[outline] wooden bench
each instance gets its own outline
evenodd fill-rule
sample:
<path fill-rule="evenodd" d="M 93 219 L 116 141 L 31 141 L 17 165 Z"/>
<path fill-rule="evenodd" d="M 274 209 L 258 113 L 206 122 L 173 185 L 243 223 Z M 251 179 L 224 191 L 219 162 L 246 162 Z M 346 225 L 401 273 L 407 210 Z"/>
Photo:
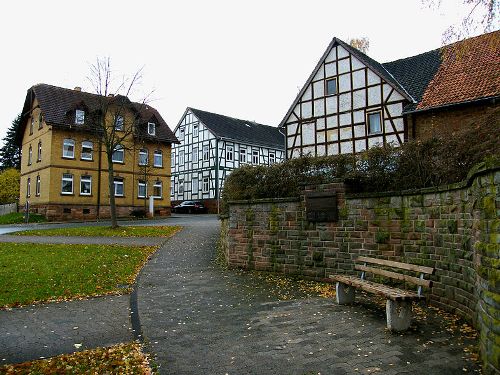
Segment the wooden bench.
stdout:
<path fill-rule="evenodd" d="M 434 274 L 434 268 L 415 265 L 411 264 L 367 257 L 358 257 L 355 265 L 355 269 L 361 271 L 361 277 L 342 275 L 331 275 L 329 276 L 332 281 L 336 281 L 336 299 L 338 304 L 349 304 L 354 302 L 355 296 L 355 289 L 360 289 L 367 292 L 384 296 L 387 300 L 386 305 L 387 326 L 390 330 L 397 331 L 403 331 L 409 328 L 411 321 L 411 305 L 413 300 L 417 300 L 424 298 L 422 294 L 422 287 L 431 287 L 431 281 L 424 279 L 424 274 Z M 417 285 L 416 292 L 389 286 L 365 279 L 367 273 L 378 275 L 389 278 L 410 283 Z M 421 274 L 418 277 L 409 275 L 403 271 L 408 271 Z"/>

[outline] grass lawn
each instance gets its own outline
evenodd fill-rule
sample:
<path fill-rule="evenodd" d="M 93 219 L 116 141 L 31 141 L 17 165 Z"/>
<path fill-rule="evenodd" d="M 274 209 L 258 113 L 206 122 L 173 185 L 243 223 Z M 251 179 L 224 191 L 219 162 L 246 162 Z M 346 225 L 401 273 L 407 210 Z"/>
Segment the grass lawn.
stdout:
<path fill-rule="evenodd" d="M 108 374 L 151 374 L 147 356 L 142 352 L 141 347 L 138 343 L 134 343 L 121 344 L 104 348 L 100 348 L 56 356 L 48 359 L 39 360 L 12 365 L 8 365 L 0 366 L 0 373 L 3 374 Z"/>
<path fill-rule="evenodd" d="M 16 235 L 51 236 L 88 236 L 121 237 L 170 237 L 181 229 L 181 226 L 122 226 L 115 228 L 100 226 L 81 226 L 83 227 L 65 228 L 59 228 L 40 230 L 29 230 L 12 233 Z"/>
<path fill-rule="evenodd" d="M 25 223 L 24 213 L 10 213 L 5 215 L 0 215 L 0 225 L 3 224 L 18 224 Z M 45 222 L 46 220 L 44 216 L 36 214 L 30 214 L 29 218 L 29 222 L 32 223 Z"/>
<path fill-rule="evenodd" d="M 21 244 L 13 243 L 0 243 L 0 306 L 15 306 L 29 304 L 36 301 L 60 300 L 99 295 L 129 292 L 127 285 L 133 283 L 137 274 L 150 255 L 155 251 L 157 247 L 141 247 L 106 245 Z"/>

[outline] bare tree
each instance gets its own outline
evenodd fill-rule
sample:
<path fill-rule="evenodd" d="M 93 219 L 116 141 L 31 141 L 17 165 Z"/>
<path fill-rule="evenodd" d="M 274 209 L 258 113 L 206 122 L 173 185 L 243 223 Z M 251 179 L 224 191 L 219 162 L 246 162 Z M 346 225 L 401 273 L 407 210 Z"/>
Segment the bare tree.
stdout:
<path fill-rule="evenodd" d="M 132 91 L 140 82 L 142 75 L 142 68 L 129 78 L 123 77 L 118 80 L 112 74 L 110 58 L 98 58 L 95 64 L 91 65 L 88 79 L 96 94 L 96 103 L 93 103 L 93 109 L 89 120 L 90 126 L 99 143 L 99 150 L 103 150 L 106 156 L 108 172 L 109 202 L 110 206 L 111 224 L 113 228 L 118 227 L 116 210 L 115 193 L 115 174 L 113 160 L 113 155 L 125 157 L 125 153 L 134 149 L 134 138 L 141 123 L 140 113 L 146 102 L 147 96 L 139 105 L 131 102 L 128 98 Z"/>
<path fill-rule="evenodd" d="M 498 29 L 500 23 L 498 14 L 500 5 L 499 0 L 462 0 L 462 2 L 468 9 L 466 14 L 459 25 L 450 25 L 443 34 L 442 38 L 443 44 L 448 44 L 455 41 L 458 41 L 479 33 L 486 33 Z M 442 0 L 421 0 L 423 5 L 432 9 L 436 9 L 440 8 L 442 4 Z"/>
<path fill-rule="evenodd" d="M 348 43 L 353 47 L 366 54 L 368 52 L 369 48 L 369 41 L 368 37 L 360 37 L 358 38 L 351 38 Z"/>

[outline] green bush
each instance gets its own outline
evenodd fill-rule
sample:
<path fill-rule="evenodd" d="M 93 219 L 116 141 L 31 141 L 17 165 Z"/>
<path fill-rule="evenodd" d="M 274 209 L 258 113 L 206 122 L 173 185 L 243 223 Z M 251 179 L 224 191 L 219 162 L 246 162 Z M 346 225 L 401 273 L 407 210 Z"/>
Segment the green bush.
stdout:
<path fill-rule="evenodd" d="M 427 140 L 406 142 L 400 148 L 389 145 L 375 147 L 356 155 L 337 155 L 322 157 L 313 157 L 307 156 L 291 159 L 268 167 L 260 166 L 245 166 L 233 171 L 226 181 L 222 194 L 223 205 L 232 200 L 293 197 L 299 196 L 304 186 L 343 180 L 350 187 L 351 191 L 360 192 L 396 191 L 429 187 L 458 182 L 465 179 L 470 169 L 478 163 L 486 161 L 492 165 L 500 165 L 500 134 L 497 112 L 480 123 L 466 130 L 444 137 L 435 137 Z"/>

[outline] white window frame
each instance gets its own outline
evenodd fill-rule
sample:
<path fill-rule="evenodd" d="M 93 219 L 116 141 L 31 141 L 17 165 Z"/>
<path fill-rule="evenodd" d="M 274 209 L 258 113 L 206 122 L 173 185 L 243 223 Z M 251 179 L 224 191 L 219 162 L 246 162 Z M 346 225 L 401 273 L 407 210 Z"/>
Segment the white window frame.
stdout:
<path fill-rule="evenodd" d="M 160 150 L 155 150 L 154 153 L 153 166 L 156 167 L 162 167 L 163 165 L 163 152 Z"/>
<path fill-rule="evenodd" d="M 35 194 L 36 196 L 40 196 L 41 192 L 41 180 L 40 175 L 37 175 L 36 180 L 35 190 Z"/>
<path fill-rule="evenodd" d="M 179 138 L 180 138 L 184 139 L 185 135 L 185 128 L 183 125 L 179 130 L 180 134 Z"/>
<path fill-rule="evenodd" d="M 204 145 L 202 149 L 203 155 L 203 161 L 209 161 L 210 157 L 210 149 L 209 145 Z"/>
<path fill-rule="evenodd" d="M 163 186 L 162 181 L 158 180 L 154 182 L 153 187 L 153 197 L 158 198 L 162 198 L 163 192 Z M 155 194 L 157 188 L 159 188 L 159 190 L 160 194 L 158 195 Z"/>
<path fill-rule="evenodd" d="M 197 177 L 193 177 L 192 182 L 191 180 L 192 188 L 192 194 L 194 194 L 198 193 L 199 189 L 199 179 Z"/>
<path fill-rule="evenodd" d="M 252 153 L 252 164 L 259 164 L 260 160 L 260 152 L 255 150 L 253 150 Z"/>
<path fill-rule="evenodd" d="M 92 176 L 88 175 L 83 175 L 81 176 L 80 177 L 80 195 L 89 196 L 92 194 Z M 89 185 L 89 192 L 84 192 L 82 188 L 83 184 L 82 186 L 83 183 L 88 183 Z"/>
<path fill-rule="evenodd" d="M 193 127 L 193 137 L 198 137 L 199 133 L 199 126 L 198 124 L 194 124 Z"/>
<path fill-rule="evenodd" d="M 124 120 L 123 116 L 119 115 L 118 114 L 115 118 L 115 130 L 119 131 L 123 131 L 124 129 Z"/>
<path fill-rule="evenodd" d="M 208 193 L 210 189 L 209 182 L 209 177 L 204 177 L 202 183 L 202 192 L 204 193 Z"/>
<path fill-rule="evenodd" d="M 199 160 L 199 151 L 198 147 L 194 147 L 193 149 L 192 156 L 192 161 L 193 163 L 197 163 Z"/>
<path fill-rule="evenodd" d="M 274 164 L 276 161 L 275 153 L 274 152 L 270 152 L 269 155 L 269 165 Z"/>
<path fill-rule="evenodd" d="M 382 134 L 383 124 L 382 114 L 381 110 L 379 110 L 375 111 L 367 112 L 366 117 L 367 128 L 367 132 L 369 135 L 376 134 Z M 372 131 L 371 116 L 374 115 L 378 115 L 379 121 L 379 130 L 375 131 Z"/>
<path fill-rule="evenodd" d="M 178 186 L 178 192 L 179 194 L 183 194 L 184 192 L 184 179 L 179 179 Z"/>
<path fill-rule="evenodd" d="M 39 140 L 38 145 L 37 158 L 37 162 L 40 162 L 42 159 L 42 142 L 40 141 Z"/>
<path fill-rule="evenodd" d="M 185 153 L 182 149 L 178 154 L 179 158 L 179 166 L 185 164 Z"/>
<path fill-rule="evenodd" d="M 121 178 L 115 177 L 113 181 L 114 189 L 114 193 L 115 197 L 123 197 L 124 195 L 124 182 L 123 178 Z M 120 186 L 121 186 L 122 193 L 120 194 L 117 193 L 117 187 Z"/>
<path fill-rule="evenodd" d="M 232 146 L 226 146 L 226 161 L 233 161 L 234 151 L 234 147 Z"/>
<path fill-rule="evenodd" d="M 247 158 L 246 157 L 247 153 L 245 152 L 248 150 L 244 149 L 240 149 L 239 154 L 239 159 L 240 163 L 246 163 Z"/>
<path fill-rule="evenodd" d="M 125 155 L 124 149 L 122 145 L 117 145 L 114 150 L 112 156 L 112 162 L 117 163 L 124 163 L 124 159 Z M 115 157 L 119 155 L 121 155 L 121 160 L 118 159 Z"/>
<path fill-rule="evenodd" d="M 31 179 L 29 176 L 27 179 L 27 184 L 26 197 L 28 198 L 30 197 L 31 183 Z"/>
<path fill-rule="evenodd" d="M 93 159 L 93 142 L 89 141 L 83 141 L 82 143 L 81 156 L 81 160 L 88 160 L 92 161 Z M 89 151 L 85 151 L 85 149 L 90 150 L 90 153 Z"/>
<path fill-rule="evenodd" d="M 138 183 L 138 198 L 147 198 L 147 182 L 143 181 L 144 180 L 139 180 Z M 143 192 L 140 191 L 143 190 Z"/>
<path fill-rule="evenodd" d="M 155 136 L 156 132 L 156 124 L 153 122 L 148 122 L 148 134 L 154 136 Z"/>
<path fill-rule="evenodd" d="M 171 166 L 172 168 L 175 167 L 175 152 L 172 152 L 171 155 Z"/>
<path fill-rule="evenodd" d="M 80 109 L 76 109 L 75 112 L 75 124 L 78 125 L 83 125 L 85 122 L 85 111 Z"/>
<path fill-rule="evenodd" d="M 28 154 L 28 165 L 31 165 L 32 163 L 32 146 L 30 143 Z"/>
<path fill-rule="evenodd" d="M 74 159 L 75 157 L 75 141 L 72 139 L 64 139 L 63 142 L 63 158 Z"/>
<path fill-rule="evenodd" d="M 139 152 L 139 159 L 138 161 L 140 166 L 147 166 L 148 164 L 148 150 L 146 149 L 140 149 Z"/>
<path fill-rule="evenodd" d="M 336 77 L 332 78 L 329 78 L 325 80 L 325 95 L 328 96 L 337 95 L 338 93 L 338 81 Z M 328 83 L 332 81 L 336 82 L 335 83 L 335 92 L 329 92 L 328 88 L 329 86 L 329 84 Z"/>
<path fill-rule="evenodd" d="M 74 179 L 73 174 L 65 173 L 62 174 L 61 185 L 61 194 L 66 195 L 72 195 L 74 190 Z M 68 182 L 68 180 L 71 184 L 71 191 L 64 191 L 64 182 Z"/>

